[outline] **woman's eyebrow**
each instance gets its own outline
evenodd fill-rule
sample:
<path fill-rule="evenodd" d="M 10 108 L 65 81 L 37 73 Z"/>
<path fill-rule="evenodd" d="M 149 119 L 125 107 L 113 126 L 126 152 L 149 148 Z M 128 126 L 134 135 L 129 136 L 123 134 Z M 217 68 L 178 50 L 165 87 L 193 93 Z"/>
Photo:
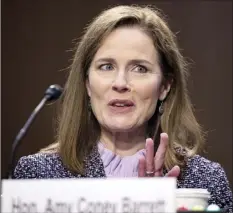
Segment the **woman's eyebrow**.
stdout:
<path fill-rule="evenodd" d="M 110 57 L 106 57 L 104 58 L 100 58 L 95 61 L 98 62 L 106 62 L 115 63 L 116 62 L 115 59 L 114 59 Z"/>
<path fill-rule="evenodd" d="M 128 63 L 130 64 L 145 63 L 152 65 L 153 65 L 150 61 L 143 59 L 132 59 L 131 61 L 130 59 Z M 107 62 L 114 63 L 117 61 L 113 58 L 109 57 L 104 57 L 106 58 L 100 58 L 96 60 L 97 64 L 99 62 Z"/>

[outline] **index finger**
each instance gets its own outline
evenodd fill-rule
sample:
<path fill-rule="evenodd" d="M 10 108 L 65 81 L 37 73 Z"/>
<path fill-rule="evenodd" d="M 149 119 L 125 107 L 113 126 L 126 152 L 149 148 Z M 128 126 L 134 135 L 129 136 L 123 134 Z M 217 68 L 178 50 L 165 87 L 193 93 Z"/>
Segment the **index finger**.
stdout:
<path fill-rule="evenodd" d="M 146 163 L 145 158 L 146 157 L 142 156 L 139 158 L 138 171 L 138 177 L 145 177 Z"/>
<path fill-rule="evenodd" d="M 165 133 L 161 133 L 160 138 L 160 143 L 158 149 L 154 158 L 155 170 L 155 174 L 156 172 L 155 176 L 160 176 L 164 165 L 165 157 L 166 152 L 168 144 L 168 135 Z"/>
<path fill-rule="evenodd" d="M 155 168 L 154 165 L 154 143 L 152 139 L 151 138 L 147 138 L 149 139 L 146 139 L 146 171 L 151 172 L 153 172 Z"/>

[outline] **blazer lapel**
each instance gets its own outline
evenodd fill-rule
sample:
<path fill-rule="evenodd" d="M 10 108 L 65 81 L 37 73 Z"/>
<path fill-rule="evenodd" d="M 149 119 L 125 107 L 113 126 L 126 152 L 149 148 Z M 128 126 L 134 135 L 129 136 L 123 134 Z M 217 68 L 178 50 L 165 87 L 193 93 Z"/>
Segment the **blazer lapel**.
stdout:
<path fill-rule="evenodd" d="M 93 150 L 90 155 L 86 158 L 84 162 L 85 162 L 85 177 L 96 178 L 106 177 L 103 163 L 97 148 L 98 147 L 94 147 Z"/>

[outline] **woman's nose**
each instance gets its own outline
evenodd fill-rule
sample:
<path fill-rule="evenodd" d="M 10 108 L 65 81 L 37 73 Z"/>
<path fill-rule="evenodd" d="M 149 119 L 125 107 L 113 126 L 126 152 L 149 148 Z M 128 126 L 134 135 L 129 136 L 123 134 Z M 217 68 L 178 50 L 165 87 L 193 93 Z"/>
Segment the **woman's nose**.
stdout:
<path fill-rule="evenodd" d="M 125 92 L 130 91 L 130 88 L 128 84 L 128 81 L 126 73 L 124 73 L 118 72 L 116 75 L 112 85 L 112 89 L 115 91 L 120 92 Z"/>

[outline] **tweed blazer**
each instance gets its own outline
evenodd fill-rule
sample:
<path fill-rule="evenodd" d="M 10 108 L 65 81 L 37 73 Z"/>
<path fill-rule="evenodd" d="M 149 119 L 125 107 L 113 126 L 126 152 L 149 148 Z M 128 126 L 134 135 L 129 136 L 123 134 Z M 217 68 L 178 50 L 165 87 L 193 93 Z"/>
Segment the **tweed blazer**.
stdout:
<path fill-rule="evenodd" d="M 76 173 L 75 174 L 68 170 L 64 165 L 58 153 L 39 153 L 27 156 L 21 157 L 16 166 L 13 177 L 15 179 L 41 179 L 64 178 L 106 178 L 105 172 L 102 160 L 99 153 L 97 149 L 93 149 L 95 150 L 84 160 L 85 166 L 85 174 L 83 175 Z M 213 162 L 199 155 L 195 155 L 194 157 L 188 159 L 186 166 L 182 171 L 181 175 L 177 179 L 177 188 L 201 188 L 206 189 L 210 192 L 211 196 L 209 200 L 209 204 L 216 204 L 227 212 L 232 212 L 232 192 L 229 186 L 229 183 L 224 170 L 219 163 Z"/>

